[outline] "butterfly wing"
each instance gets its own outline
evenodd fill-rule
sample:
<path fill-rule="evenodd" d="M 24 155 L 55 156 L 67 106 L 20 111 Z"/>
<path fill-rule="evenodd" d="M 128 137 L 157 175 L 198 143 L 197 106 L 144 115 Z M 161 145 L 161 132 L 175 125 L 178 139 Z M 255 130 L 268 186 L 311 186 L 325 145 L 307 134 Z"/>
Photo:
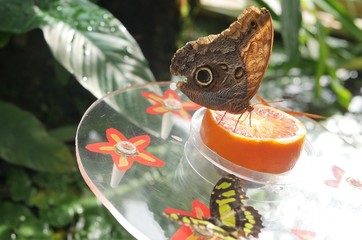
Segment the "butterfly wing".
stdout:
<path fill-rule="evenodd" d="M 247 198 L 242 186 L 240 179 L 233 175 L 227 175 L 219 180 L 215 185 L 210 198 L 211 221 L 235 236 L 241 236 L 245 237 L 252 236 L 257 237 L 263 227 L 262 223 L 261 216 L 252 206 L 245 206 L 245 201 Z"/>
<path fill-rule="evenodd" d="M 219 34 L 200 38 L 195 41 L 187 43 L 185 46 L 177 51 L 171 61 L 170 70 L 173 75 L 181 75 L 188 79 L 184 82 L 180 81 L 176 86 L 193 101 L 208 108 L 216 110 L 223 110 L 233 113 L 242 113 L 249 106 L 249 102 L 258 90 L 267 68 L 272 50 L 273 40 L 273 25 L 271 17 L 268 11 L 263 8 L 250 7 L 243 12 L 234 23 L 233 23 L 225 30 Z"/>
<path fill-rule="evenodd" d="M 244 205 L 243 203 L 247 198 L 245 193 L 241 185 L 240 179 L 233 175 L 227 175 L 219 180 L 215 185 L 211 194 L 210 199 L 210 209 L 212 217 L 218 217 L 225 225 L 235 227 L 236 225 L 234 216 L 236 212 L 235 210 L 240 208 Z"/>
<path fill-rule="evenodd" d="M 245 206 L 238 210 L 236 216 L 238 223 L 236 229 L 237 235 L 236 233 L 234 234 L 239 236 L 240 235 L 246 237 L 252 236 L 256 238 L 257 238 L 263 227 L 261 216 L 258 211 L 251 206 Z"/>
<path fill-rule="evenodd" d="M 205 219 L 200 219 L 193 217 L 177 213 L 163 213 L 167 218 L 173 221 L 178 223 L 178 224 L 190 227 L 194 234 L 195 234 L 200 237 L 207 239 L 211 238 L 216 237 L 222 240 L 237 240 L 237 238 L 233 237 L 229 232 Z"/>

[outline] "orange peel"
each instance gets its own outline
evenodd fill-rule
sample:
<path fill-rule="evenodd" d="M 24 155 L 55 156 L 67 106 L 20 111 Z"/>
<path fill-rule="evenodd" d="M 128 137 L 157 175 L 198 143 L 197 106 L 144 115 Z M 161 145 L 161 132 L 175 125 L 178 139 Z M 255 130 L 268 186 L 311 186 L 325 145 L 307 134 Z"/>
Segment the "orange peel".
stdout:
<path fill-rule="evenodd" d="M 221 111 L 206 110 L 201 124 L 200 133 L 202 139 L 205 145 L 222 157 L 238 165 L 260 172 L 278 174 L 291 170 L 297 161 L 303 149 L 306 134 L 306 130 L 302 122 L 296 118 L 282 111 L 269 106 L 258 104 L 253 106 L 253 110 L 244 114 L 251 114 L 251 116 L 243 116 L 221 112 Z"/>

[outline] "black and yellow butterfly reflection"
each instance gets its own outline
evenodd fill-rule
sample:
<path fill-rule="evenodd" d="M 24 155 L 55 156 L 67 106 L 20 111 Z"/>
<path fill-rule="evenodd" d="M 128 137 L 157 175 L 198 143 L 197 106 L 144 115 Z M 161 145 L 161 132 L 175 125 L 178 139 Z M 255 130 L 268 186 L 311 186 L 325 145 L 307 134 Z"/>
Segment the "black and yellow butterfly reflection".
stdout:
<path fill-rule="evenodd" d="M 247 198 L 239 178 L 230 174 L 220 179 L 215 185 L 210 197 L 210 211 L 211 217 L 205 218 L 197 218 L 181 214 L 182 213 L 163 213 L 167 218 L 180 224 L 191 228 L 194 234 L 204 239 L 208 239 L 217 238 L 223 240 L 227 240 L 248 239 L 252 236 L 257 238 L 263 226 L 261 216 L 253 207 L 244 205 L 244 202 Z"/>

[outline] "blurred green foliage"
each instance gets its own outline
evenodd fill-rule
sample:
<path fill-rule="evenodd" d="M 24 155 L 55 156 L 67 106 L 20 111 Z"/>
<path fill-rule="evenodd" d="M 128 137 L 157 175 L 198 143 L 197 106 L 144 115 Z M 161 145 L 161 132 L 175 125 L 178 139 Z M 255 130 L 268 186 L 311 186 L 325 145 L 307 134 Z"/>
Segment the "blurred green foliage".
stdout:
<path fill-rule="evenodd" d="M 119 81 L 120 72 L 152 81 L 147 62 L 139 51 L 137 44 L 120 23 L 110 12 L 87 0 L 68 1 L 64 0 L 49 1 L 31 0 L 0 0 L 0 112 L 0 198 L 1 202 L 0 239 L 132 239 L 104 208 L 100 206 L 86 187 L 79 173 L 75 168 L 74 139 L 76 126 L 85 110 L 97 96 L 134 82 Z M 352 0 L 270 1 L 257 0 L 244 2 L 265 6 L 271 11 L 276 31 L 272 60 L 261 90 L 262 94 L 269 99 L 295 98 L 293 109 L 307 111 L 328 116 L 337 111 L 346 112 L 353 96 L 361 95 L 362 43 L 361 25 L 357 25 L 356 18 L 361 16 L 362 3 Z M 219 32 L 227 27 L 242 10 L 216 9 L 201 5 L 198 0 L 179 1 L 161 0 L 155 1 L 141 0 L 135 9 L 134 1 L 98 1 L 127 22 L 127 26 L 146 54 L 156 75 L 164 80 L 169 76 L 167 62 L 174 52 L 176 43 L 180 46 L 200 36 Z M 90 44 L 78 46 L 68 45 L 77 51 L 74 55 L 68 55 L 56 48 L 58 42 L 65 45 L 67 38 L 51 39 L 42 36 L 72 36 Z M 88 66 L 84 60 L 92 52 L 97 64 Z M 113 77 L 107 81 L 100 69 L 111 72 Z M 101 74 L 89 77 L 94 68 Z M 73 68 L 72 61 L 79 63 L 82 68 Z M 183 22 L 183 29 L 177 41 L 176 36 Z"/>
<path fill-rule="evenodd" d="M 230 7 L 221 5 L 222 7 L 209 6 L 200 4 L 194 10 L 189 12 L 193 20 L 187 20 L 184 33 L 180 46 L 186 42 L 208 34 L 215 34 L 226 28 L 240 13 L 245 5 L 256 5 L 267 8 L 272 14 L 275 30 L 275 39 L 272 57 L 266 76 L 261 88 L 260 94 L 270 100 L 293 99 L 286 104 L 295 110 L 312 112 L 326 116 L 329 116 L 337 112 L 347 112 L 352 96 L 361 95 L 360 88 L 362 84 L 361 72 L 362 68 L 361 56 L 362 52 L 362 28 L 358 9 L 362 9 L 362 3 L 354 0 L 338 1 L 331 0 L 291 1 L 272 1 L 257 0 L 240 2 L 240 9 L 234 5 Z"/>
<path fill-rule="evenodd" d="M 101 207 L 92 194 L 87 189 L 81 176 L 75 172 L 65 173 L 53 173 L 29 170 L 21 167 L 17 167 L 3 161 L 0 167 L 7 170 L 0 172 L 0 181 L 5 184 L 0 184 L 1 200 L 0 209 L 2 216 L 0 222 L 0 239 L 133 239 L 113 218 L 106 208 Z"/>

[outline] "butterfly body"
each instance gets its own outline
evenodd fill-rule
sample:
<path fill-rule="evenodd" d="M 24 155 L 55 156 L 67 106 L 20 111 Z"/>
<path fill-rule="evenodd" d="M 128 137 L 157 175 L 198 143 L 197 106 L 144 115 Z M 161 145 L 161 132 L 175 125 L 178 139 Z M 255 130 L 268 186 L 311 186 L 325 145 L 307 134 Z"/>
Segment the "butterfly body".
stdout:
<path fill-rule="evenodd" d="M 211 217 L 201 219 L 176 213 L 165 213 L 165 216 L 179 224 L 189 226 L 195 234 L 205 239 L 209 239 L 216 237 L 222 240 L 234 240 L 242 238 L 257 237 L 263 227 L 262 223 L 261 216 L 252 206 L 246 206 L 244 202 L 247 198 L 241 184 L 240 179 L 233 175 L 227 175 L 219 180 L 215 185 L 210 197 L 210 209 Z"/>
<path fill-rule="evenodd" d="M 273 27 L 271 17 L 268 11 L 265 8 L 259 9 L 255 7 L 251 7 L 238 17 L 237 21 L 231 24 L 229 28 L 217 35 L 211 35 L 200 38 L 195 41 L 187 43 L 184 47 L 178 50 L 171 61 L 170 70 L 173 75 L 181 75 L 186 77 L 186 81 L 182 81 L 178 82 L 177 87 L 194 102 L 211 109 L 218 110 L 224 110 L 231 113 L 243 113 L 250 105 L 250 100 L 256 93 L 259 88 L 268 65 L 273 43 Z"/>

